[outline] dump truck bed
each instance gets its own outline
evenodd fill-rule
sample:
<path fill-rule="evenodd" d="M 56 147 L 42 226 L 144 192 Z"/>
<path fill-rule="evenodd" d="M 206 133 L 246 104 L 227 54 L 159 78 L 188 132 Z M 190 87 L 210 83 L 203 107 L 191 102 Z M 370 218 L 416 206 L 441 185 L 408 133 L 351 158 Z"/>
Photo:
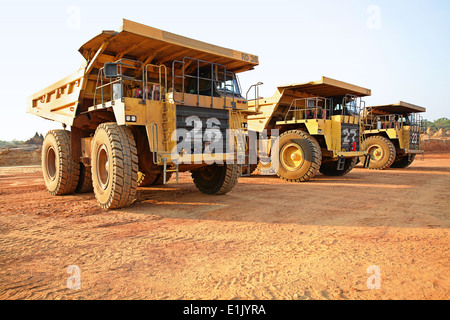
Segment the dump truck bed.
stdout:
<path fill-rule="evenodd" d="M 283 92 L 286 90 L 291 90 L 297 92 L 305 93 L 313 96 L 322 97 L 326 98 L 336 96 L 341 96 L 347 94 L 351 94 L 358 97 L 369 96 L 371 95 L 371 90 L 351 84 L 337 80 L 325 77 L 322 77 L 322 79 L 318 81 L 314 81 L 306 83 L 298 84 L 292 84 L 278 87 L 278 92 Z"/>
<path fill-rule="evenodd" d="M 75 117 L 82 112 L 86 112 L 93 104 L 98 72 L 106 62 L 113 62 L 123 58 L 141 61 L 143 65 L 152 64 L 162 64 L 166 66 L 170 74 L 171 65 L 173 61 L 188 57 L 223 65 L 230 71 L 237 73 L 252 69 L 258 65 L 258 56 L 221 47 L 181 36 L 124 19 L 123 25 L 119 31 L 104 31 L 81 46 L 79 51 L 86 60 L 85 64 L 75 73 L 28 97 L 27 112 L 44 118 L 61 122 L 67 125 L 72 125 Z"/>
<path fill-rule="evenodd" d="M 249 105 L 253 111 L 259 111 L 259 115 L 249 116 L 249 128 L 254 131 L 261 132 L 266 128 L 273 116 L 277 116 L 283 112 L 283 108 L 289 107 L 294 99 L 315 97 L 330 98 L 350 94 L 358 97 L 371 96 L 371 90 L 344 82 L 325 77 L 322 77 L 321 80 L 298 84 L 287 85 L 278 87 L 274 95 L 270 98 L 265 98 L 249 101 Z"/>
<path fill-rule="evenodd" d="M 152 62 L 154 64 L 165 64 L 170 63 L 174 60 L 181 60 L 186 57 L 208 61 L 223 65 L 230 71 L 236 73 L 253 69 L 258 63 L 258 56 L 217 46 L 154 28 L 148 26 L 124 19 L 122 28 L 119 32 L 109 31 L 105 31 L 87 42 L 78 50 L 87 61 L 92 61 L 92 63 L 104 63 L 106 59 L 101 59 L 95 54 L 106 56 L 112 56 L 114 61 L 122 57 L 135 59 L 141 61 Z"/>
<path fill-rule="evenodd" d="M 368 107 L 368 111 L 369 111 L 373 114 L 381 115 L 396 114 L 420 113 L 426 112 L 426 108 L 411 104 L 406 102 L 400 101 L 400 102 L 393 104 L 392 104 L 373 106 Z"/>

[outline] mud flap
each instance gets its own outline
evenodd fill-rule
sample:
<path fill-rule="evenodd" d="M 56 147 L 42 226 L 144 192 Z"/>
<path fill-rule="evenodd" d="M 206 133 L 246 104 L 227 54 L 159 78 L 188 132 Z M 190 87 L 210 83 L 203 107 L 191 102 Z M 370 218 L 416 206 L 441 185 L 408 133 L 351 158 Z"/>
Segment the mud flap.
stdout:
<path fill-rule="evenodd" d="M 337 166 L 337 170 L 339 171 L 343 171 L 345 166 L 345 162 L 346 158 L 342 156 L 339 156 Z"/>
<path fill-rule="evenodd" d="M 369 154 L 367 154 L 366 156 L 365 154 L 365 159 L 364 161 L 363 168 L 367 168 L 369 167 L 371 158 Z"/>

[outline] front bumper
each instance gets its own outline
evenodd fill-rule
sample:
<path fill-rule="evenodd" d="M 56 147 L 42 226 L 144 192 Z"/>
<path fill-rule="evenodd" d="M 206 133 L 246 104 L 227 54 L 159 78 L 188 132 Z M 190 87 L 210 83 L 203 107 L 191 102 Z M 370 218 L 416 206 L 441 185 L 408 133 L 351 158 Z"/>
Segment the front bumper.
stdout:
<path fill-rule="evenodd" d="M 356 157 L 360 157 L 364 156 L 368 154 L 367 151 L 350 151 L 348 152 L 335 152 L 335 156 L 338 157 L 343 157 L 347 158 Z"/>
<path fill-rule="evenodd" d="M 405 149 L 405 154 L 423 154 L 424 152 L 424 150 L 417 150 L 407 149 L 406 151 Z"/>

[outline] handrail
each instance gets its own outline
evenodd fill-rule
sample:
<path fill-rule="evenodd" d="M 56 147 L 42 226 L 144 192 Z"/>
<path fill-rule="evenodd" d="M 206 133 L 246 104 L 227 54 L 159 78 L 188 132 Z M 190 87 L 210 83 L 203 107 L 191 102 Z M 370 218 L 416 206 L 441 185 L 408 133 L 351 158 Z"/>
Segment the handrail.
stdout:
<path fill-rule="evenodd" d="M 155 122 L 151 124 L 152 140 L 152 150 L 151 150 L 153 158 L 153 163 L 157 164 L 158 148 L 158 140 L 159 142 L 158 135 L 158 126 L 156 122 Z M 155 138 L 156 136 L 156 139 Z M 155 142 L 156 141 L 156 144 Z"/>
<path fill-rule="evenodd" d="M 160 101 L 164 100 L 165 94 L 163 94 L 161 88 L 162 90 L 162 71 L 160 70 L 164 69 L 164 90 L 167 91 L 167 67 L 164 65 L 147 64 L 145 67 L 145 80 L 144 99 L 149 99 L 149 90 L 148 86 L 147 86 L 149 82 L 148 79 L 148 71 L 149 67 L 156 68 L 158 68 L 158 75 L 159 93 L 159 97 L 158 99 L 154 99 L 154 96 L 152 96 L 152 100 L 158 100 Z"/>
<path fill-rule="evenodd" d="M 301 119 L 307 119 L 306 115 L 307 111 L 312 110 L 316 111 L 314 115 L 313 114 L 313 119 L 317 119 L 322 118 L 326 119 L 330 117 L 332 113 L 328 110 L 333 104 L 331 98 L 315 97 L 310 97 L 308 98 L 300 98 L 292 100 L 289 108 L 285 115 L 284 121 L 287 121 L 289 113 L 293 112 L 293 119 L 297 118 L 296 117 L 296 113 L 302 114 Z M 324 115 L 319 117 L 319 110 L 325 111 Z M 297 106 L 297 102 L 303 101 L 305 105 Z M 313 101 L 313 106 L 310 106 L 310 101 Z M 323 101 L 323 106 L 318 105 Z"/>
<path fill-rule="evenodd" d="M 112 84 L 119 83 L 121 84 L 121 93 L 123 97 L 123 81 L 126 80 L 138 82 L 141 82 L 143 87 L 145 84 L 145 76 L 142 72 L 142 80 L 133 77 L 127 76 L 123 74 L 123 66 L 132 68 L 135 65 L 126 64 L 122 61 L 127 61 L 139 64 L 142 66 L 138 69 L 144 69 L 143 63 L 140 61 L 129 59 L 120 59 L 114 62 L 114 63 L 118 65 L 119 67 L 118 73 L 116 79 L 112 80 L 106 77 L 105 70 L 105 66 L 99 69 L 97 77 L 96 86 L 94 92 L 93 104 L 97 106 L 97 90 L 100 89 L 101 95 L 101 104 L 104 105 L 104 93 L 103 89 L 108 86 L 110 86 L 110 97 L 114 96 L 113 95 L 113 88 Z M 103 83 L 103 79 L 109 79 L 109 82 L 105 84 Z M 98 84 L 100 78 L 100 87 Z"/>
<path fill-rule="evenodd" d="M 251 99 L 254 100 L 255 100 L 255 111 L 259 111 L 259 98 L 260 100 L 259 91 L 259 86 L 264 84 L 262 82 L 258 82 L 258 83 L 251 85 L 248 90 L 246 94 L 246 101 L 249 101 L 248 96 L 248 95 L 250 91 L 254 86 L 255 90 L 255 99 Z"/>
<path fill-rule="evenodd" d="M 375 130 L 394 129 L 401 130 L 405 126 L 409 126 L 415 129 L 419 130 L 423 130 L 423 120 L 419 114 L 415 113 L 407 115 L 399 114 L 377 115 L 373 115 L 370 111 L 365 116 L 364 125 L 366 129 L 372 130 L 377 129 Z"/>
<path fill-rule="evenodd" d="M 236 81 L 236 77 L 234 73 L 227 70 L 225 66 L 223 65 L 208 61 L 188 57 L 184 57 L 182 61 L 178 60 L 174 60 L 172 63 L 172 86 L 174 94 L 173 98 L 176 103 L 184 103 L 185 99 L 185 79 L 190 78 L 196 80 L 196 84 L 197 106 L 199 106 L 200 96 L 200 80 L 207 81 L 210 83 L 210 92 L 211 102 L 210 106 L 213 107 L 214 99 L 214 87 L 216 82 L 220 82 L 223 80 L 225 92 L 226 94 L 226 88 L 231 85 L 227 85 L 227 81 L 232 80 L 232 85 L 234 88 Z M 211 66 L 209 77 L 203 76 L 200 75 L 200 64 L 204 64 Z M 176 88 L 176 79 L 181 79 L 181 100 L 176 100 L 175 96 Z M 191 66 L 196 62 L 196 75 L 186 74 L 187 66 Z M 234 90 L 231 90 L 232 96 L 231 108 L 235 109 L 236 107 Z M 229 108 L 227 105 L 227 95 L 223 94 L 224 104 L 224 108 Z M 181 65 L 181 75 L 176 74 L 177 65 Z M 220 73 L 223 73 L 223 79 L 218 78 Z M 231 79 L 227 78 L 231 75 Z"/>

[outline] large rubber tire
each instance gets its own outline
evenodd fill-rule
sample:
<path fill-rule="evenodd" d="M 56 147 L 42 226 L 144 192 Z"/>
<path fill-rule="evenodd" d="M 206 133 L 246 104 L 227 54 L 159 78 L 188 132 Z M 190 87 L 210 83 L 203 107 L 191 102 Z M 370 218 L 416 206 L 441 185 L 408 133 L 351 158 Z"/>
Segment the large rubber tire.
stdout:
<path fill-rule="evenodd" d="M 95 196 L 101 207 L 107 209 L 114 209 L 129 206 L 135 199 L 137 186 L 138 170 L 138 161 L 137 150 L 134 138 L 128 127 L 124 126 L 120 126 L 115 123 L 103 123 L 98 126 L 94 135 L 91 152 L 92 178 Z"/>
<path fill-rule="evenodd" d="M 354 157 L 350 158 L 345 158 L 344 166 L 343 170 L 337 170 L 338 161 L 334 161 L 322 163 L 322 164 L 319 171 L 324 175 L 329 176 L 343 176 L 347 174 L 355 167 L 358 162 L 359 158 L 357 157 Z"/>
<path fill-rule="evenodd" d="M 192 171 L 192 176 L 194 183 L 198 189 L 202 192 L 206 194 L 215 195 L 220 195 L 225 194 L 232 190 L 236 184 L 239 178 L 240 174 L 239 164 L 227 164 L 221 165 L 213 164 L 202 168 Z"/>
<path fill-rule="evenodd" d="M 91 167 L 86 167 L 83 163 L 79 163 L 80 170 L 79 179 L 77 187 L 75 191 L 77 193 L 88 193 L 93 191 Z"/>
<path fill-rule="evenodd" d="M 416 154 L 408 154 L 397 158 L 391 166 L 391 168 L 405 168 L 412 164 L 414 162 Z"/>
<path fill-rule="evenodd" d="M 43 142 L 42 151 L 42 163 L 41 161 L 44 181 L 48 191 L 52 195 L 61 195 L 74 193 L 77 187 L 79 176 L 79 164 L 72 159 L 71 144 L 70 132 L 65 130 L 51 130 L 46 135 Z"/>
<path fill-rule="evenodd" d="M 279 166 L 277 175 L 284 180 L 292 182 L 304 182 L 309 180 L 315 176 L 319 170 L 322 159 L 321 148 L 316 140 L 306 132 L 299 130 L 292 130 L 284 133 L 278 138 L 279 154 Z"/>
<path fill-rule="evenodd" d="M 370 160 L 369 169 L 379 170 L 383 170 L 389 168 L 393 163 L 396 157 L 396 150 L 394 144 L 388 139 L 382 136 L 372 136 L 363 141 L 362 145 L 362 149 L 368 151 L 370 155 L 371 159 Z"/>

